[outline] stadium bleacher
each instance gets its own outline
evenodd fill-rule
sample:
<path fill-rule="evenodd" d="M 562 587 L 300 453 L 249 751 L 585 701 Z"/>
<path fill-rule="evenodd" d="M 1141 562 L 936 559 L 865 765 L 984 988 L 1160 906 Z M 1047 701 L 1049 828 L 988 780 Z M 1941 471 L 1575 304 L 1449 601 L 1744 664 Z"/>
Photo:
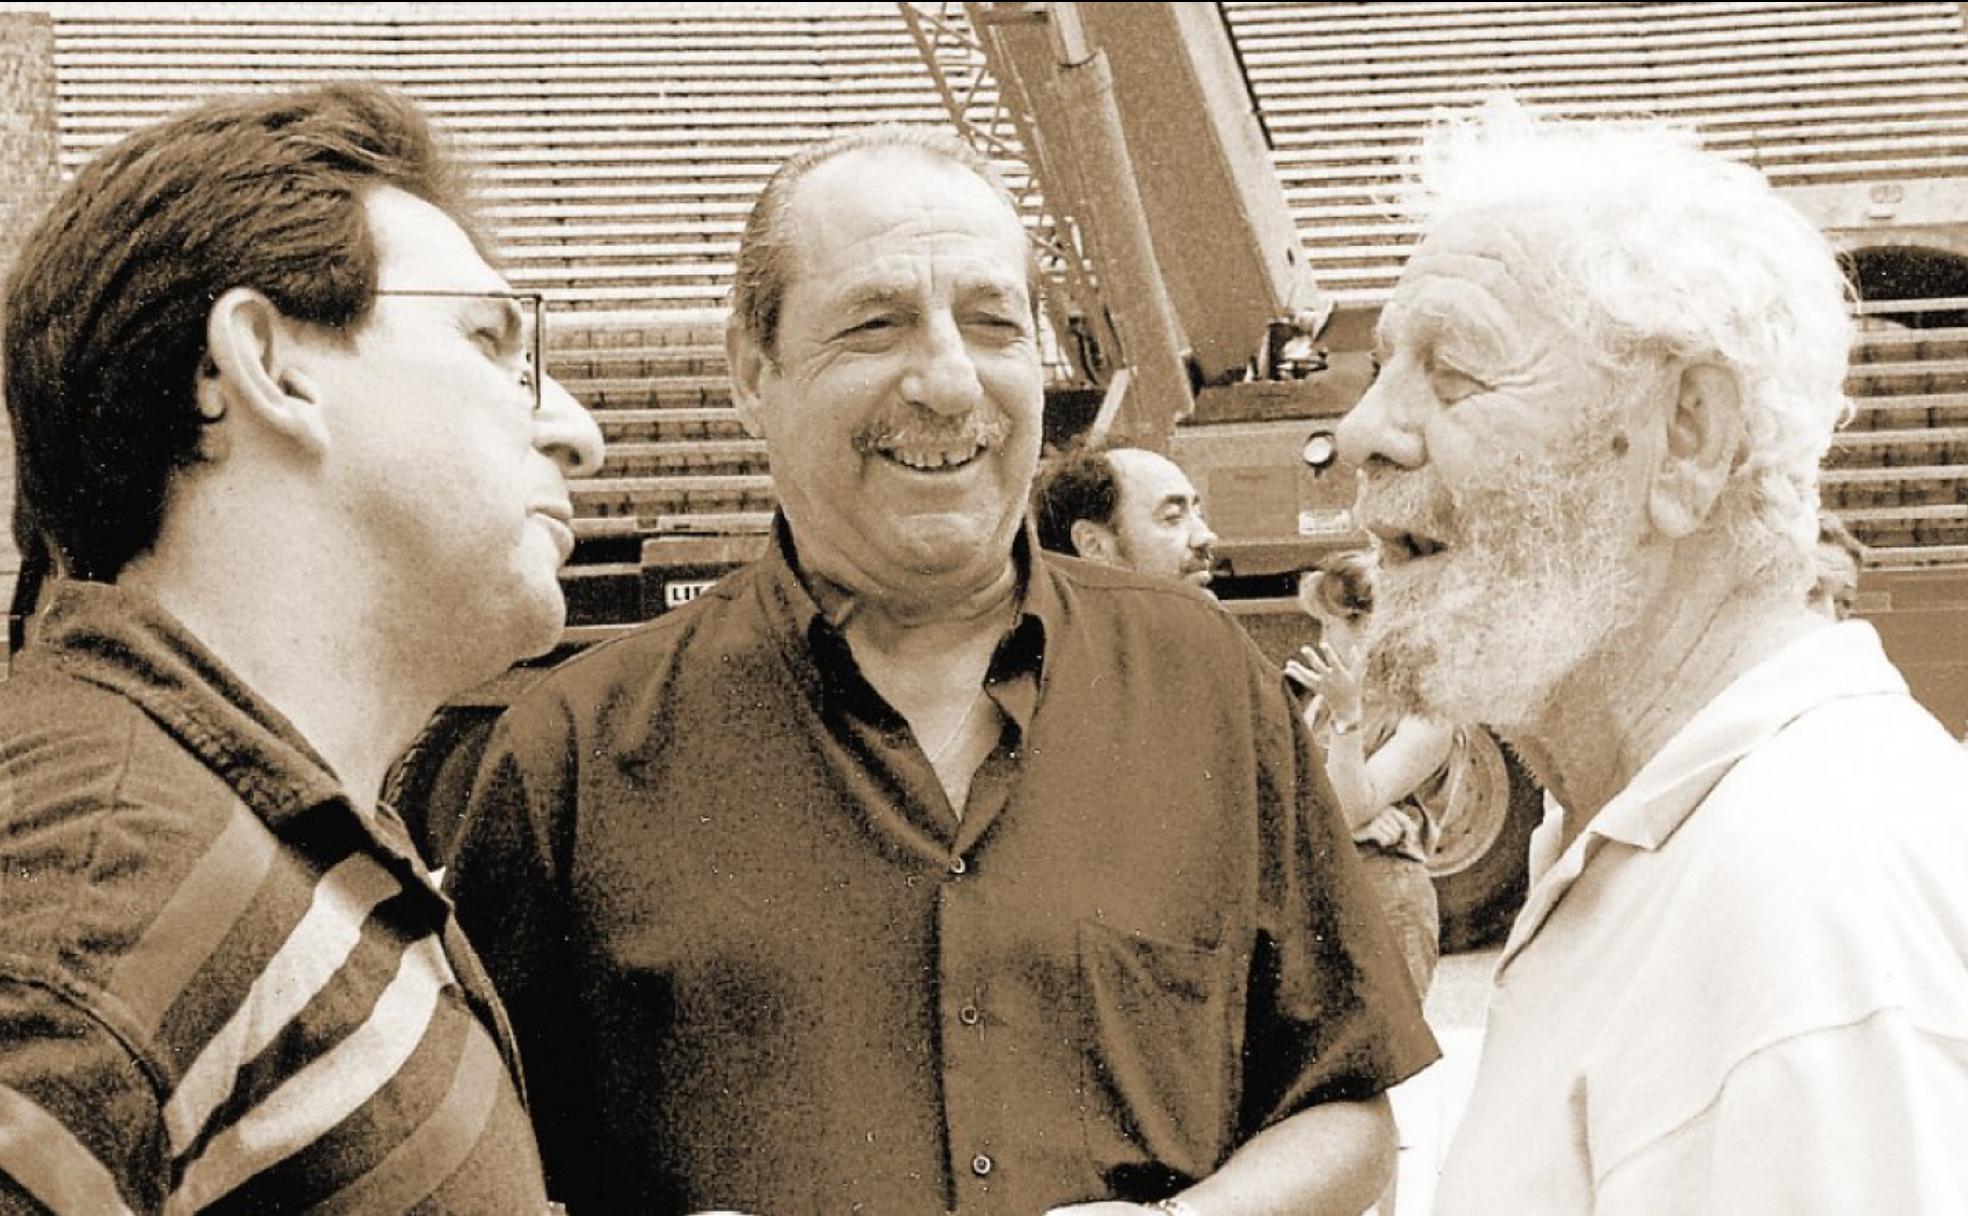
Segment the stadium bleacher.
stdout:
<path fill-rule="evenodd" d="M 61 161 L 67 171 L 132 127 L 211 94 L 367 75 L 417 96 L 479 168 L 486 210 L 517 286 L 543 291 L 557 307 L 550 366 L 596 412 L 611 445 L 605 474 L 576 491 L 583 556 L 570 581 L 632 578 L 636 538 L 696 532 L 756 535 L 773 503 L 762 447 L 742 433 L 725 389 L 720 314 L 742 217 L 773 164 L 803 142 L 870 121 L 948 122 L 934 85 L 894 5 L 831 2 L 807 5 L 413 6 L 54 7 Z M 1662 113 L 1692 122 L 1711 146 L 1754 163 L 1781 186 L 1968 177 L 1968 43 L 1961 5 L 1944 3 L 1438 3 L 1282 4 L 1242 0 L 1225 5 L 1308 256 L 1322 284 L 1340 298 L 1372 303 L 1386 294 L 1416 233 L 1387 206 L 1403 153 L 1435 107 L 1466 104 L 1499 87 L 1568 114 Z M 1851 384 L 1861 406 L 1828 460 L 1827 497 L 1870 548 L 1875 566 L 1968 566 L 1968 329 L 1883 327 L 1865 332 Z"/>

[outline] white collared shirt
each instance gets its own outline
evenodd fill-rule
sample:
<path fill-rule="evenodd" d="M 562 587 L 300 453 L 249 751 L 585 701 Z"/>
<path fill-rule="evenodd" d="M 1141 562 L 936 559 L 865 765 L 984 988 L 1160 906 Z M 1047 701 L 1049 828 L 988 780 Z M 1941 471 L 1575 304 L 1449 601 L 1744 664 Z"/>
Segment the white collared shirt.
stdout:
<path fill-rule="evenodd" d="M 1968 1213 L 1968 754 L 1911 698 L 1869 624 L 1849 621 L 1800 638 L 1743 675 L 1692 718 L 1539 876 L 1500 959 L 1478 1078 L 1436 1190 L 1439 1216 L 1554 1213 L 1635 1214 Z"/>

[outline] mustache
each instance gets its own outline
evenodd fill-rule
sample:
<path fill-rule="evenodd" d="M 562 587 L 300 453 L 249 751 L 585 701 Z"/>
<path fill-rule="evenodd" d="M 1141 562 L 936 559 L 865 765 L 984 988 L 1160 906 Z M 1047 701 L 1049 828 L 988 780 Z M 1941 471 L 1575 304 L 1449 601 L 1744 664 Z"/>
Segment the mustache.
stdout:
<path fill-rule="evenodd" d="M 1458 504 L 1429 468 L 1416 471 L 1399 473 L 1361 471 L 1359 475 L 1357 493 L 1351 513 L 1355 519 L 1373 522 L 1391 522 L 1445 543 L 1454 540 L 1457 532 Z"/>
<path fill-rule="evenodd" d="M 855 450 L 865 455 L 893 448 L 954 447 L 996 447 L 1009 437 L 1011 426 L 1007 418 L 995 411 L 974 409 L 959 417 L 950 417 L 919 406 L 909 405 L 883 411 L 856 429 L 851 438 Z"/>

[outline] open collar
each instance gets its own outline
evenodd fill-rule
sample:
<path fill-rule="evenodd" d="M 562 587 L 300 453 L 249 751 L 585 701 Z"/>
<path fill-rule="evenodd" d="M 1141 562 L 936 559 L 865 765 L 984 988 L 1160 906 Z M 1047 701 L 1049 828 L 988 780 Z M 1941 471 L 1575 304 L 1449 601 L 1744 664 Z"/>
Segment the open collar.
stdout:
<path fill-rule="evenodd" d="M 788 524 L 782 513 L 774 518 L 772 541 L 762 561 L 761 603 L 800 681 L 818 704 L 857 688 L 861 681 L 845 682 L 841 676 L 853 666 L 841 628 L 852 609 L 852 592 L 802 570 Z M 1019 606 L 1013 624 L 997 647 L 986 680 L 1001 708 L 1023 732 L 1029 728 L 1043 685 L 1047 639 L 1063 628 L 1063 603 L 1050 565 L 1037 557 L 1040 551 L 1029 520 L 1015 537 L 1011 556 L 1017 571 Z"/>
<path fill-rule="evenodd" d="M 1840 698 L 1908 692 L 1906 682 L 1890 662 L 1871 624 L 1855 620 L 1819 628 L 1788 644 L 1741 675 L 1683 725 L 1597 815 L 1543 875 L 1535 876 L 1528 900 L 1518 916 L 1498 964 L 1499 973 L 1529 943 L 1588 865 L 1610 843 L 1650 852 L 1662 848 L 1739 759 L 1758 749 L 1804 713 Z"/>

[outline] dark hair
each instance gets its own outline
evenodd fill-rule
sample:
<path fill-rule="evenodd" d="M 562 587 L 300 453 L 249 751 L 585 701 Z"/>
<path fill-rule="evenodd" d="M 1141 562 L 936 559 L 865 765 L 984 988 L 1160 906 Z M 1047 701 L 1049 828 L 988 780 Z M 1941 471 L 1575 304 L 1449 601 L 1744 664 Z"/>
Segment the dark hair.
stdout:
<path fill-rule="evenodd" d="M 259 290 L 287 316 L 349 336 L 366 320 L 374 299 L 379 257 L 363 210 L 366 190 L 388 184 L 447 211 L 485 252 L 464 202 L 464 181 L 413 104 L 375 85 L 350 83 L 285 94 L 210 102 L 134 133 L 97 155 L 66 187 L 25 243 L 7 286 L 4 396 L 15 428 L 22 512 L 74 577 L 107 581 L 157 541 L 171 476 L 201 460 L 202 425 L 195 394 L 211 307 L 225 291 L 242 286 Z"/>
<path fill-rule="evenodd" d="M 1309 595 L 1308 609 L 1315 609 L 1336 620 L 1359 621 L 1371 615 L 1374 606 L 1373 589 L 1373 563 L 1364 551 L 1350 550 L 1329 556 L 1319 564 L 1316 578 L 1310 573 L 1302 579 L 1301 593 Z"/>
<path fill-rule="evenodd" d="M 1120 501 L 1120 483 L 1106 451 L 1075 448 L 1042 461 L 1032 489 L 1032 509 L 1037 537 L 1042 548 L 1071 555 L 1077 553 L 1071 535 L 1073 525 L 1082 518 L 1111 527 Z"/>
<path fill-rule="evenodd" d="M 991 164 L 953 132 L 942 128 L 883 124 L 854 130 L 799 150 L 780 165 L 767 182 L 749 214 L 736 258 L 731 308 L 734 321 L 767 358 L 777 358 L 776 343 L 783 302 L 792 274 L 794 240 L 787 214 L 794 189 L 807 174 L 834 158 L 858 151 L 912 151 L 972 172 L 1002 198 L 1014 216 L 1018 215 L 1017 201 Z M 1036 264 L 1028 268 L 1036 308 Z"/>

